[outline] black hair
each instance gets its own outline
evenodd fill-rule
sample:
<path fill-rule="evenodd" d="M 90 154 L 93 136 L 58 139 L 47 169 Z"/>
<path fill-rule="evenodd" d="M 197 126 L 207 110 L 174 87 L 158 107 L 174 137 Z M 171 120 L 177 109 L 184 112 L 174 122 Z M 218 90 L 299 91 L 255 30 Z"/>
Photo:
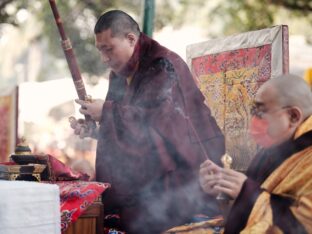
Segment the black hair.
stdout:
<path fill-rule="evenodd" d="M 140 32 L 140 29 L 138 24 L 131 16 L 124 12 L 119 10 L 112 10 L 107 12 L 106 12 L 102 15 L 101 15 L 96 24 L 94 29 L 94 33 L 97 34 L 102 32 L 110 28 L 112 32 L 112 36 L 124 36 L 131 32 L 138 36 L 139 36 Z"/>

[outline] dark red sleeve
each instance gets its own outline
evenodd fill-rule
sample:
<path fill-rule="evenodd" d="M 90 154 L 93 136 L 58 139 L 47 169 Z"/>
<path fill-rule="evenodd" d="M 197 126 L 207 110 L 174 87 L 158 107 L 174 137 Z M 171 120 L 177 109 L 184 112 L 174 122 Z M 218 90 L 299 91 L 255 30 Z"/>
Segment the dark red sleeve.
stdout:
<path fill-rule="evenodd" d="M 245 226 L 248 220 L 248 218 L 255 203 L 255 202 L 262 191 L 259 184 L 249 178 L 244 182 L 241 192 L 235 201 L 232 207 L 226 222 L 224 234 L 232 234 L 240 233 L 240 232 Z"/>

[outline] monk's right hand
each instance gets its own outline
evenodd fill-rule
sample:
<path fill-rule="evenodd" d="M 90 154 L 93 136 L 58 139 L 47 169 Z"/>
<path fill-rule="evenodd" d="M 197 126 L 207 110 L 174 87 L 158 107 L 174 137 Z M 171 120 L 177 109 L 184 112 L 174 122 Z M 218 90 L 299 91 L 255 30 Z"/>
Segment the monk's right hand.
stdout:
<path fill-rule="evenodd" d="M 69 120 L 71 128 L 74 129 L 74 134 L 77 135 L 82 139 L 86 137 L 90 137 L 95 138 L 96 132 L 95 134 L 96 129 L 91 128 L 87 125 L 85 120 L 83 119 L 76 119 L 76 118 L 72 116 L 68 118 L 70 119 Z"/>
<path fill-rule="evenodd" d="M 247 177 L 245 174 L 236 171 L 232 169 L 227 169 L 220 167 L 209 160 L 207 160 L 201 164 L 199 174 L 199 181 L 202 188 L 205 192 L 211 195 L 216 195 L 220 193 L 224 193 L 228 195 L 233 199 L 236 199 L 241 190 L 242 187 Z"/>

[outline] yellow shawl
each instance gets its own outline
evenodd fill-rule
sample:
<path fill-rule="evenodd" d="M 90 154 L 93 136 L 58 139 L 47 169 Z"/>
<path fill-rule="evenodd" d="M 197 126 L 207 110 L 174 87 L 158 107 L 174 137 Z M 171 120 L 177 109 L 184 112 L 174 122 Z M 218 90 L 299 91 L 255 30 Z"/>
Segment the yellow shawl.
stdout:
<path fill-rule="evenodd" d="M 242 230 L 241 234 L 258 233 L 272 233 L 270 234 L 284 233 L 276 226 L 274 226 L 273 221 L 272 209 L 270 205 L 270 193 L 293 198 L 296 202 L 290 207 L 291 211 L 296 218 L 305 228 L 308 233 L 312 233 L 312 145 L 307 148 L 293 155 L 283 162 L 264 182 L 261 186 L 265 191 L 260 194 L 250 214 L 246 227 Z M 310 130 L 312 130 L 312 115 L 298 128 L 295 135 L 295 139 Z"/>

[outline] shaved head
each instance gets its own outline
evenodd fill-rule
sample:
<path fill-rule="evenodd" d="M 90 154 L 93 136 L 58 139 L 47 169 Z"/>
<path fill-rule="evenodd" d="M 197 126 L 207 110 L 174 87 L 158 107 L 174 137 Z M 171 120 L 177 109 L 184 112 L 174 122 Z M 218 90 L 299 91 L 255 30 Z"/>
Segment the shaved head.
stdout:
<path fill-rule="evenodd" d="M 300 108 L 304 115 L 306 117 L 312 114 L 312 94 L 311 90 L 306 82 L 301 78 L 294 75 L 288 74 L 286 75 L 282 75 L 271 79 L 263 84 L 260 88 L 261 90 L 268 89 L 272 89 L 274 97 L 276 98 L 276 102 L 280 104 L 280 106 L 296 106 Z"/>
<path fill-rule="evenodd" d="M 255 97 L 253 110 L 251 114 L 253 115 L 253 120 L 266 124 L 264 128 L 266 130 L 265 135 L 255 136 L 255 139 L 257 143 L 265 147 L 269 147 L 273 145 L 277 145 L 288 140 L 293 138 L 297 130 L 305 120 L 309 118 L 312 114 L 312 93 L 307 83 L 300 77 L 293 75 L 283 75 L 273 78 L 265 82 L 258 90 Z"/>
<path fill-rule="evenodd" d="M 124 36 L 129 33 L 131 32 L 138 36 L 140 35 L 140 29 L 138 24 L 137 23 L 131 16 L 124 12 L 119 10 L 111 10 L 101 15 L 96 24 L 94 29 L 94 33 L 97 34 L 102 32 L 110 28 L 112 32 L 112 36 Z"/>

